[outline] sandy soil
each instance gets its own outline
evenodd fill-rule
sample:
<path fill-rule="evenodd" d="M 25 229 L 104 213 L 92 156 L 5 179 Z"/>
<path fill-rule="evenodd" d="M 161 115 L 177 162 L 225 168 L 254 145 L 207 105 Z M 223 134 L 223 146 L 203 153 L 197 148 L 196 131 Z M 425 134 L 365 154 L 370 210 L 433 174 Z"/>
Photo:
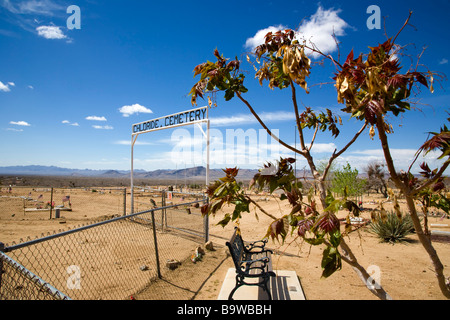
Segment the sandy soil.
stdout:
<path fill-rule="evenodd" d="M 440 291 L 428 256 L 415 235 L 409 237 L 410 241 L 394 245 L 379 242 L 378 238 L 363 229 L 350 234 L 346 239 L 363 267 L 376 266 L 380 269 L 381 284 L 393 299 L 403 300 L 408 299 L 445 299 Z M 323 247 L 312 247 L 289 236 L 284 244 L 269 241 L 268 246 L 277 252 L 273 257 L 274 269 L 281 270 L 295 270 L 299 278 L 307 299 L 344 299 L 377 299 L 365 286 L 352 269 L 344 262 L 342 270 L 327 279 L 321 279 L 321 268 L 320 264 Z M 48 212 L 23 213 L 23 200 L 18 200 L 3 191 L 0 198 L 0 241 L 6 243 L 19 242 L 21 238 L 34 237 L 45 233 L 76 226 L 82 223 L 100 219 L 120 213 L 121 205 L 117 195 L 105 194 L 100 198 L 95 198 L 96 205 L 87 207 L 87 203 L 93 203 L 94 199 L 88 200 L 89 193 L 85 194 L 83 201 L 72 203 L 74 212 L 63 212 L 60 219 L 49 219 Z M 189 278 L 192 282 L 185 299 L 210 300 L 217 299 L 222 283 L 228 268 L 234 267 L 225 247 L 225 243 L 231 235 L 235 224 L 231 223 L 225 228 L 215 225 L 223 218 L 221 213 L 215 217 L 210 217 L 210 239 L 215 243 L 216 251 L 206 251 L 205 259 L 195 264 L 185 264 L 177 271 L 180 277 Z M 259 212 L 257 217 L 253 211 L 242 218 L 239 224 L 244 239 L 249 241 L 261 239 L 265 234 L 271 219 Z M 256 196 L 258 203 L 271 213 L 280 216 L 288 210 L 284 203 L 269 197 Z M 439 255 L 448 276 L 450 265 L 450 243 L 434 242 L 434 246 Z M 158 299 L 153 286 L 152 293 L 144 291 L 135 296 L 139 299 Z M 370 198 L 364 197 L 365 208 L 373 208 L 377 205 L 370 202 L 384 200 L 376 195 Z M 432 224 L 443 224 L 450 225 L 450 219 L 441 220 L 433 217 L 428 221 Z M 369 219 L 371 215 L 367 212 L 362 215 Z M 445 226 L 439 230 L 450 231 Z M 390 204 L 386 203 L 384 208 L 389 209 Z M 339 216 L 344 217 L 346 212 L 342 212 Z M 193 243 L 188 243 L 190 251 Z M 225 212 L 233 208 L 225 208 Z"/>
<path fill-rule="evenodd" d="M 378 238 L 363 228 L 350 234 L 346 239 L 361 265 L 367 268 L 371 266 L 377 266 L 380 271 L 380 282 L 384 289 L 396 300 L 406 300 L 445 299 L 439 289 L 437 282 L 429 257 L 418 240 L 416 235 L 411 235 L 408 242 L 393 245 L 385 243 L 380 243 Z M 314 247 L 288 237 L 285 244 L 269 241 L 268 246 L 276 250 L 278 254 L 273 257 L 275 270 L 295 270 L 299 278 L 307 299 L 359 299 L 363 300 L 378 299 L 366 287 L 349 265 L 343 262 L 343 269 L 325 280 L 321 278 L 322 270 L 320 266 L 323 246 Z M 259 212 L 257 219 L 254 214 L 250 213 L 239 222 L 244 240 L 258 240 L 265 235 L 270 219 Z M 216 271 L 204 286 L 197 299 L 216 299 L 228 268 L 233 267 L 232 261 L 229 257 Z M 439 255 L 448 276 L 450 264 L 450 243 L 434 242 L 434 246 Z M 211 237 L 215 242 L 223 244 L 226 240 L 222 239 L 224 235 L 231 236 L 235 224 L 231 224 L 223 229 L 219 226 L 211 226 Z M 287 212 L 279 201 L 271 200 L 258 203 L 272 213 Z M 446 219 L 433 218 L 429 218 L 429 224 L 446 224 L 450 226 L 450 220 Z M 384 200 L 376 195 L 369 199 L 365 199 L 367 208 L 375 208 L 376 204 L 367 203 Z M 219 214 L 215 219 L 211 219 L 211 223 L 217 223 L 220 219 Z M 391 204 L 385 202 L 384 207 L 389 210 Z M 366 212 L 362 216 L 370 219 L 370 214 Z M 341 211 L 339 217 L 344 217 L 346 213 Z M 441 227 L 440 230 L 450 231 L 450 229 Z M 400 206 L 405 205 L 400 200 Z"/>

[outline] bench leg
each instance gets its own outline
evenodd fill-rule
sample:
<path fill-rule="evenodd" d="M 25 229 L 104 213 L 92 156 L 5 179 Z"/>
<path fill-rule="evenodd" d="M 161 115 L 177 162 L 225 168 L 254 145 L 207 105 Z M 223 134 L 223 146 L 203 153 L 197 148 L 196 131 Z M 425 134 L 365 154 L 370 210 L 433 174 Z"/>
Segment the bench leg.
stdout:
<path fill-rule="evenodd" d="M 236 284 L 232 291 L 231 291 L 229 295 L 228 300 L 233 300 L 233 296 L 237 289 L 244 285 L 256 285 L 266 291 L 269 300 L 272 300 L 272 297 L 268 284 L 270 280 L 270 276 L 265 276 L 260 279 L 263 281 L 256 284 L 247 284 L 243 281 L 244 279 L 245 278 L 237 274 L 236 279 Z"/>
<path fill-rule="evenodd" d="M 268 283 L 270 280 L 270 276 L 266 277 L 263 278 L 263 283 L 262 285 L 264 290 L 267 292 L 269 300 L 272 300 L 272 296 L 269 288 Z"/>
<path fill-rule="evenodd" d="M 228 300 L 233 300 L 232 298 L 236 290 L 244 284 L 243 282 L 243 278 L 241 276 L 237 275 L 236 276 L 236 284 L 232 291 L 231 291 L 229 295 Z"/>

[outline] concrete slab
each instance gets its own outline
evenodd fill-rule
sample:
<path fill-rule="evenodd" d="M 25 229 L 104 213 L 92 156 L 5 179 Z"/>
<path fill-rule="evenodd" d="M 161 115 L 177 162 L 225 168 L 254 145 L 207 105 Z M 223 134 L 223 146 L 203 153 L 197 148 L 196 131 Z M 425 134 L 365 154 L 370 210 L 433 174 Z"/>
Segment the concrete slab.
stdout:
<path fill-rule="evenodd" d="M 272 277 L 269 286 L 269 290 L 271 290 L 272 298 L 274 300 L 306 300 L 302 287 L 295 271 L 279 270 L 274 270 L 277 276 L 276 277 Z M 242 286 L 234 293 L 233 300 L 268 300 L 268 295 L 263 289 L 257 286 Z M 227 300 L 230 293 L 235 286 L 236 282 L 236 272 L 234 268 L 230 268 L 227 272 L 218 297 L 218 300 Z M 252 282 L 256 283 L 258 279 L 250 279 L 246 282 Z"/>

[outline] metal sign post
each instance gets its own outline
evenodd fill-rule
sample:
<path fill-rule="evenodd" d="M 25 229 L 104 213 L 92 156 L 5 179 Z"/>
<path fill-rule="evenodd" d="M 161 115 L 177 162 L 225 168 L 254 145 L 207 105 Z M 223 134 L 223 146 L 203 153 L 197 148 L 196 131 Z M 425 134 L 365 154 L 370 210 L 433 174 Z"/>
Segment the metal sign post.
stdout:
<path fill-rule="evenodd" d="M 142 134 L 160 130 L 195 124 L 199 126 L 203 134 L 207 140 L 207 149 L 206 172 L 206 185 L 209 184 L 210 138 L 209 107 L 205 106 L 204 107 L 193 109 L 146 121 L 135 124 L 132 126 L 131 145 L 131 214 L 134 213 L 134 182 L 133 178 L 134 164 L 134 146 L 139 135 Z M 206 133 L 202 130 L 201 125 L 205 121 L 207 125 L 207 131 Z"/>

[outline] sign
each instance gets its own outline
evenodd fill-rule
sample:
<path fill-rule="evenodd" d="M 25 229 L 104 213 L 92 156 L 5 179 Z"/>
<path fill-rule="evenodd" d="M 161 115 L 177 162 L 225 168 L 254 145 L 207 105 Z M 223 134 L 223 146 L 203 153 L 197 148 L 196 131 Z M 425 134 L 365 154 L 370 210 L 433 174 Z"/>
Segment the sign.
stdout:
<path fill-rule="evenodd" d="M 206 149 L 207 147 L 206 158 L 206 185 L 209 185 L 209 170 L 210 148 L 210 126 L 208 110 L 208 105 L 200 108 L 189 110 L 143 122 L 132 125 L 131 148 L 131 173 L 130 177 L 131 183 L 131 213 L 134 213 L 134 180 L 133 176 L 134 166 L 134 146 L 137 139 L 140 134 L 159 130 L 194 124 L 198 124 L 206 122 L 207 126 L 206 134 L 202 129 L 203 134 L 207 140 Z M 209 241 L 208 220 L 208 215 L 206 215 L 204 225 L 206 237 L 205 238 L 205 242 Z M 170 200 L 173 196 L 171 191 L 168 195 Z"/>
<path fill-rule="evenodd" d="M 194 109 L 158 118 L 135 124 L 132 127 L 132 135 L 135 135 L 148 132 L 180 126 L 191 124 L 207 121 L 207 107 L 200 107 L 202 108 Z"/>

